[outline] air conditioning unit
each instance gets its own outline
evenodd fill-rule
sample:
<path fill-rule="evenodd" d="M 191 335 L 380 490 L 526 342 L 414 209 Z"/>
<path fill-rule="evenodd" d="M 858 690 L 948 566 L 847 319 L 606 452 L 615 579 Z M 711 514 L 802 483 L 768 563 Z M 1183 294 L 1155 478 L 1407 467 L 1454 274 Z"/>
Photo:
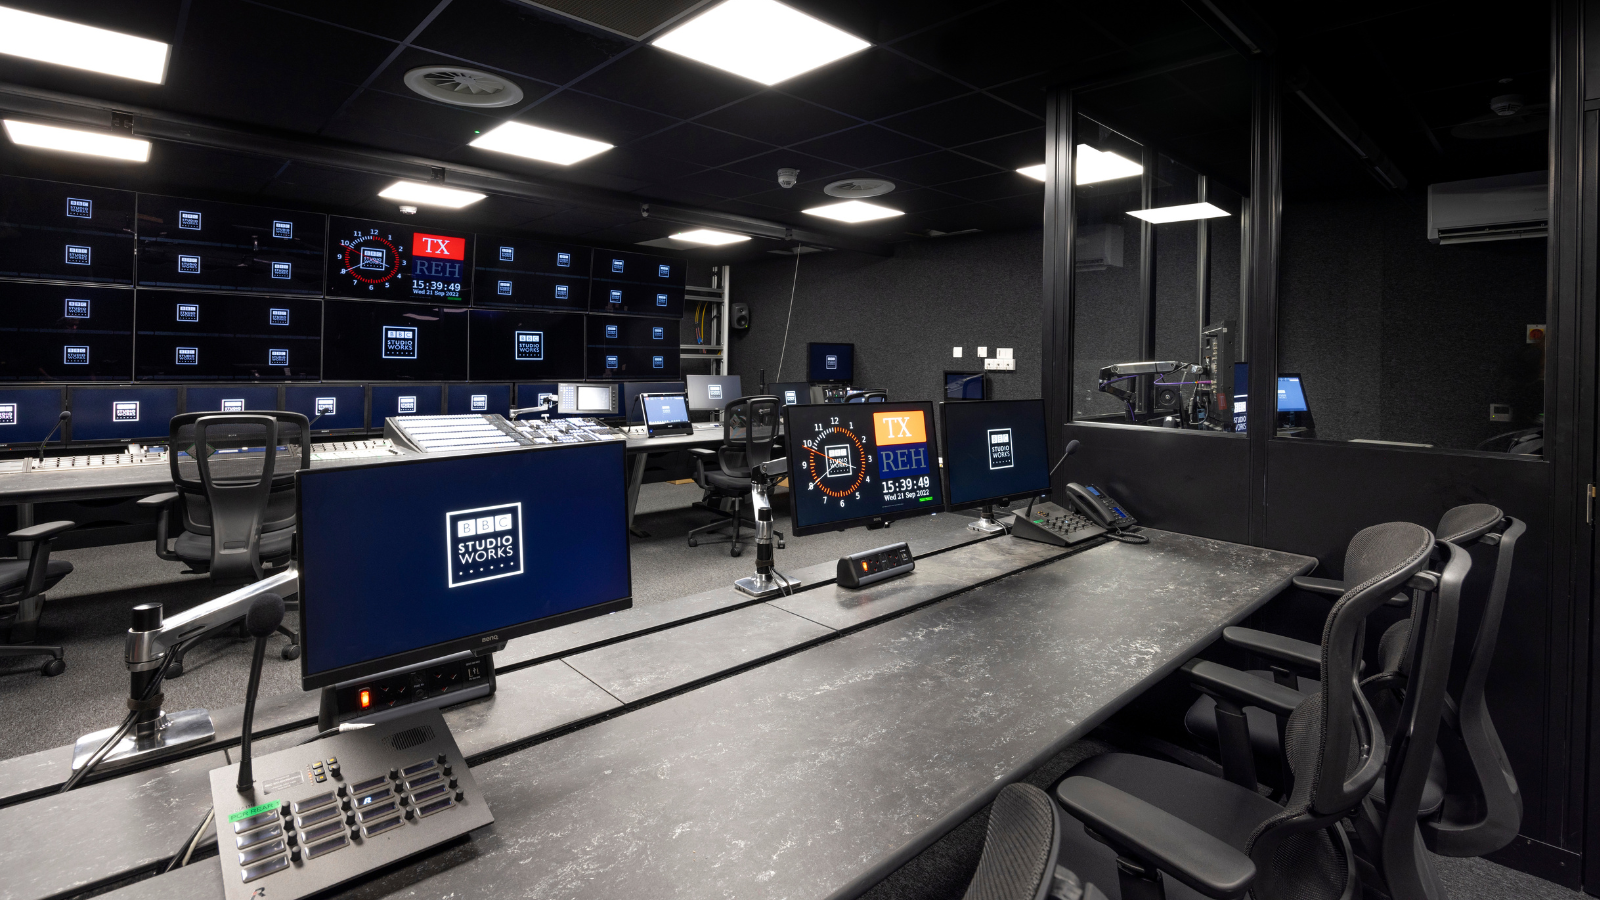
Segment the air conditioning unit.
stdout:
<path fill-rule="evenodd" d="M 1427 237 L 1431 243 L 1447 244 L 1546 237 L 1548 209 L 1548 171 L 1525 173 L 1428 185 Z"/>
<path fill-rule="evenodd" d="M 1123 267 L 1123 227 L 1117 223 L 1079 227 L 1075 244 L 1075 271 L 1100 271 L 1106 267 Z"/>

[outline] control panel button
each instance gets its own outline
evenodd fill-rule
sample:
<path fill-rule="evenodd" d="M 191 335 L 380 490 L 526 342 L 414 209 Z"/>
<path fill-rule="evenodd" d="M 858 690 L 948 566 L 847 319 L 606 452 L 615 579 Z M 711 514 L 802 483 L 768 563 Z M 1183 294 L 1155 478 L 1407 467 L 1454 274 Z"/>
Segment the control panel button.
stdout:
<path fill-rule="evenodd" d="M 306 854 L 308 859 L 313 859 L 342 848 L 349 845 L 348 838 L 341 833 L 338 837 L 315 844 L 306 846 Z"/>
<path fill-rule="evenodd" d="M 239 854 L 240 865 L 245 866 L 253 864 L 268 857 L 280 854 L 286 850 L 287 846 L 283 840 L 279 839 L 266 844 L 260 845 L 244 851 Z"/>
<path fill-rule="evenodd" d="M 406 788 L 413 791 L 439 781 L 444 777 L 440 772 L 435 771 L 407 782 Z"/>
<path fill-rule="evenodd" d="M 336 808 L 328 807 L 306 815 L 297 817 L 297 826 L 303 830 L 311 826 L 339 817 L 341 811 Z"/>
<path fill-rule="evenodd" d="M 274 809 L 232 823 L 234 833 L 238 834 L 258 828 L 271 823 L 276 823 L 279 819 L 279 813 Z"/>
<path fill-rule="evenodd" d="M 344 827 L 342 822 L 335 822 L 307 830 L 304 834 L 304 841 L 308 844 L 320 841 L 340 832 Z"/>
<path fill-rule="evenodd" d="M 434 768 L 438 763 L 431 759 L 406 767 L 403 771 L 403 776 L 408 779 Z"/>
<path fill-rule="evenodd" d="M 334 801 L 334 793 L 325 793 L 299 801 L 295 801 L 292 805 L 294 814 L 301 814 L 328 805 Z"/>
<path fill-rule="evenodd" d="M 360 813 L 358 817 L 360 821 L 364 823 L 372 821 L 395 814 L 400 809 L 396 802 L 391 801 L 368 809 Z"/>
<path fill-rule="evenodd" d="M 382 777 L 378 777 L 351 785 L 350 789 L 352 793 L 359 794 L 368 792 L 380 787 L 386 787 L 388 780 Z"/>
<path fill-rule="evenodd" d="M 429 816 L 448 808 L 453 805 L 450 797 L 445 798 L 423 806 L 419 806 L 417 810 L 420 816 L 425 817 Z"/>
<path fill-rule="evenodd" d="M 269 828 L 261 829 L 245 834 L 236 837 L 236 847 L 241 850 L 249 848 L 266 841 L 282 837 L 284 833 L 283 828 L 275 824 Z"/>
<path fill-rule="evenodd" d="M 388 788 L 357 798 L 352 804 L 358 809 L 390 798 L 394 792 Z"/>
<path fill-rule="evenodd" d="M 278 871 L 288 868 L 290 864 L 288 857 L 278 856 L 273 858 L 241 869 L 242 882 L 247 883 Z"/>
<path fill-rule="evenodd" d="M 403 825 L 403 820 L 398 817 L 394 817 L 363 827 L 363 833 L 369 837 Z"/>
<path fill-rule="evenodd" d="M 412 794 L 410 798 L 413 803 L 419 805 L 430 801 L 438 797 L 444 796 L 449 790 L 445 787 L 441 785 L 418 792 Z"/>

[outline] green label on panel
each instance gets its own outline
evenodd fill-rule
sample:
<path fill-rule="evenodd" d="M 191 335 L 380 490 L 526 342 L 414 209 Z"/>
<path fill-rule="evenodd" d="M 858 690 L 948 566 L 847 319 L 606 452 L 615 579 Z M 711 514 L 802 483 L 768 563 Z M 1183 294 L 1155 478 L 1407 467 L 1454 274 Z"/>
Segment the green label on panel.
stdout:
<path fill-rule="evenodd" d="M 282 801 L 275 800 L 242 810 L 232 814 L 227 818 L 230 824 L 256 815 L 276 809 L 282 805 Z"/>

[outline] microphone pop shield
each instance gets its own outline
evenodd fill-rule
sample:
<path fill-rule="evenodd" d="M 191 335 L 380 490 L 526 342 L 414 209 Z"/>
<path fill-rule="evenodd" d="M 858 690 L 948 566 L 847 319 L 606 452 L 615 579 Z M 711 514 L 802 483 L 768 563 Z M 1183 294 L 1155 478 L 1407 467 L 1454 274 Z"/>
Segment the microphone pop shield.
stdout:
<path fill-rule="evenodd" d="M 281 624 L 285 613 L 285 604 L 281 596 L 271 593 L 261 595 L 254 600 L 245 616 L 246 631 L 253 637 L 262 638 L 273 634 Z"/>

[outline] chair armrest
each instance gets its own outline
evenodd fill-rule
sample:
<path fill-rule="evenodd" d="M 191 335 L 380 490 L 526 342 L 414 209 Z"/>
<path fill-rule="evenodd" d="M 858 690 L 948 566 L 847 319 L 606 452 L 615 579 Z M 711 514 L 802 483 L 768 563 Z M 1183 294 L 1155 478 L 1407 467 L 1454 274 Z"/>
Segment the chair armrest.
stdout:
<path fill-rule="evenodd" d="M 1203 692 L 1220 696 L 1240 706 L 1254 706 L 1282 716 L 1289 716 L 1307 697 L 1299 692 L 1254 675 L 1204 660 L 1192 660 L 1182 666 L 1182 671 L 1195 686 Z"/>
<path fill-rule="evenodd" d="M 173 504 L 181 495 L 177 492 L 166 492 L 139 499 L 135 504 L 142 508 L 160 508 L 160 514 L 157 524 L 156 554 L 159 558 L 170 561 L 178 561 L 182 558 L 174 551 L 168 550 L 167 544 L 171 531 L 171 509 Z"/>
<path fill-rule="evenodd" d="M 707 448 L 688 448 L 688 453 L 700 460 L 707 461 L 712 461 L 716 459 L 716 450 Z"/>
<path fill-rule="evenodd" d="M 1321 670 L 1321 647 L 1315 644 L 1257 630 L 1236 626 L 1223 629 L 1223 638 L 1227 643 L 1299 668 L 1319 677 Z"/>
<path fill-rule="evenodd" d="M 1055 794 L 1064 807 L 1121 855 L 1152 865 L 1203 895 L 1221 900 L 1242 896 L 1257 872 L 1250 857 L 1219 839 L 1174 816 L 1123 791 L 1092 778 L 1075 775 L 1062 781 Z"/>
<path fill-rule="evenodd" d="M 140 499 L 136 501 L 136 505 L 143 508 L 157 508 L 167 506 L 180 497 L 179 492 L 165 492 Z"/>
<path fill-rule="evenodd" d="M 1348 589 L 1344 582 L 1329 579 L 1317 578 L 1305 576 L 1294 576 L 1292 581 L 1293 586 L 1312 592 L 1335 597 L 1341 596 Z"/>
<path fill-rule="evenodd" d="M 51 522 L 38 524 L 13 531 L 6 536 L 11 540 L 17 542 L 24 542 L 47 541 L 75 527 L 76 523 L 72 521 L 60 520 Z"/>

